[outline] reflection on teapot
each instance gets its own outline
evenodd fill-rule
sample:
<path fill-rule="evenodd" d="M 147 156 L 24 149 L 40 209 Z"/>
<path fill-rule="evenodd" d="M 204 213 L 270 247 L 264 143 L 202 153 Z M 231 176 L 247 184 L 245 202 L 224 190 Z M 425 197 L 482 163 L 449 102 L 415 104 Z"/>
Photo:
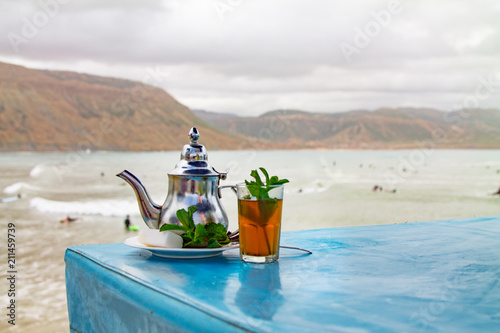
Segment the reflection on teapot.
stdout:
<path fill-rule="evenodd" d="M 284 298 L 281 292 L 281 283 L 279 271 L 279 261 L 269 265 L 253 265 L 245 267 L 239 272 L 239 278 L 241 286 L 236 295 L 235 304 L 240 308 L 242 312 L 254 318 L 258 319 L 271 320 L 278 309 L 284 302 Z"/>
<path fill-rule="evenodd" d="M 228 228 L 228 219 L 219 199 L 219 181 L 226 179 L 228 173 L 219 173 L 209 165 L 207 152 L 204 146 L 198 143 L 199 131 L 194 127 L 189 131 L 190 144 L 184 145 L 181 155 L 181 159 L 177 164 L 174 170 L 168 173 L 168 193 L 164 204 L 160 206 L 152 201 L 142 183 L 133 174 L 126 170 L 116 175 L 131 185 L 137 196 L 141 216 L 150 229 L 158 229 L 164 224 L 180 224 L 176 214 L 177 210 L 184 209 L 194 205 L 198 208 L 193 217 L 195 224 L 206 224 L 210 222 L 220 223 Z"/>

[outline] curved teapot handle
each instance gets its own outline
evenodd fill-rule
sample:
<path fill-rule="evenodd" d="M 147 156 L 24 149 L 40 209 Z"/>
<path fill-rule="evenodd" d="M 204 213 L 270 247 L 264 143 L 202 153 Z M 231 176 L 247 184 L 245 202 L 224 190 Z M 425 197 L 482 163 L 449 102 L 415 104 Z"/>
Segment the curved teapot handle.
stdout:
<path fill-rule="evenodd" d="M 219 186 L 218 189 L 218 194 L 219 198 L 222 198 L 221 189 L 227 188 L 231 188 L 236 195 L 237 195 L 236 185 L 226 185 L 222 186 Z"/>

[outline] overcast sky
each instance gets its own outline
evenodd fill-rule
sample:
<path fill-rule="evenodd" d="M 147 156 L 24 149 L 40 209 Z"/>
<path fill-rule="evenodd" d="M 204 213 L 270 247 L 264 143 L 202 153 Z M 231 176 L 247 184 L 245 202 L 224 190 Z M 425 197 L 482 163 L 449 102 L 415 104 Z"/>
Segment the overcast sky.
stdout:
<path fill-rule="evenodd" d="M 161 87 L 190 108 L 247 115 L 258 115 L 270 110 L 288 108 L 319 112 L 331 112 L 401 106 L 432 107 L 444 110 L 451 110 L 460 106 L 500 107 L 500 0 L 424 0 L 390 1 L 360 0 L 346 1 L 324 0 L 201 0 L 157 1 L 56 0 L 22 1 L 0 0 L 0 61 L 45 69 L 61 69 L 149 82 Z"/>

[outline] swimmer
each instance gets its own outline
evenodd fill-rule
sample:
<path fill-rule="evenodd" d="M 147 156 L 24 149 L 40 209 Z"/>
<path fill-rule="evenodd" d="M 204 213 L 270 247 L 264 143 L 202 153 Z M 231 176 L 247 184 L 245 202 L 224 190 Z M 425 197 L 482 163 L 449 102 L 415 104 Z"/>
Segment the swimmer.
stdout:
<path fill-rule="evenodd" d="M 69 216 L 67 216 L 66 219 L 60 220 L 60 223 L 68 223 L 77 221 L 80 218 L 72 218 Z"/>
<path fill-rule="evenodd" d="M 498 190 L 497 191 L 497 192 L 491 194 L 494 195 L 500 195 L 500 186 Z"/>

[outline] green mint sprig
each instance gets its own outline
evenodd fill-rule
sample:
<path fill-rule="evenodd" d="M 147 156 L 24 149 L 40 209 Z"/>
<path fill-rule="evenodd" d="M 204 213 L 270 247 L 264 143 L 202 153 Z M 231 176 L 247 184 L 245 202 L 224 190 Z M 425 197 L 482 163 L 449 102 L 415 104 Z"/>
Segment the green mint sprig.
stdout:
<path fill-rule="evenodd" d="M 193 218 L 193 214 L 199 209 L 195 206 L 190 206 L 187 211 L 184 209 L 180 209 L 175 213 L 182 225 L 172 224 L 165 224 L 160 228 L 160 232 L 169 230 L 172 231 L 185 231 L 181 236 L 183 239 L 183 248 L 190 247 L 196 247 L 219 248 L 231 242 L 228 237 L 226 228 L 221 224 L 213 222 L 210 222 L 205 225 L 199 224 L 195 226 Z"/>
<path fill-rule="evenodd" d="M 252 210 L 248 213 L 252 220 L 264 225 L 275 213 L 278 206 L 278 199 L 269 197 L 269 192 L 275 185 L 282 185 L 290 181 L 287 179 L 281 179 L 277 176 L 270 177 L 267 171 L 262 167 L 258 168 L 263 174 L 265 178 L 265 184 L 262 180 L 259 174 L 258 170 L 252 170 L 250 175 L 256 180 L 252 181 L 245 180 L 246 186 L 250 194 L 248 199 L 251 199 L 250 195 L 257 199 L 258 206 L 258 210 Z M 265 240 L 268 251 L 271 253 L 271 243 L 266 232 L 264 234 Z"/>
<path fill-rule="evenodd" d="M 281 179 L 277 176 L 270 177 L 267 171 L 261 166 L 259 169 L 265 177 L 265 184 L 262 180 L 257 170 L 252 170 L 250 176 L 256 180 L 249 181 L 245 180 L 245 183 L 251 195 L 257 198 L 257 200 L 263 200 L 270 199 L 268 192 L 272 189 L 272 186 L 285 184 L 290 181 L 286 179 Z"/>

